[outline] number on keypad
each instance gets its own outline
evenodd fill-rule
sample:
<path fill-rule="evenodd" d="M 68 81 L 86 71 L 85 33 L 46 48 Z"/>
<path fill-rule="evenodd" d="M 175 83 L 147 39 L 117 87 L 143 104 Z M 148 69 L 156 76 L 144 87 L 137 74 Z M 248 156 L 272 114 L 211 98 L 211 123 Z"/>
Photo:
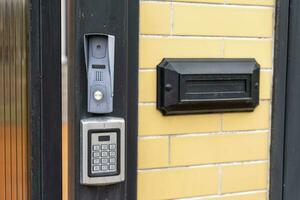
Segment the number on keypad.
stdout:
<path fill-rule="evenodd" d="M 98 151 L 100 148 L 100 146 L 98 145 L 93 145 L 93 149 L 94 151 Z"/>

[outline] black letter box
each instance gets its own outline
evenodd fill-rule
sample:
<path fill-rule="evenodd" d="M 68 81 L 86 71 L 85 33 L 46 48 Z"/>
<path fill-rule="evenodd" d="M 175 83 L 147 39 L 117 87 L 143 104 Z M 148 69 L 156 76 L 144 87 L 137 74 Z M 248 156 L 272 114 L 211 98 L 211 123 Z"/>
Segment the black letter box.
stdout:
<path fill-rule="evenodd" d="M 259 102 L 259 64 L 253 59 L 189 59 L 165 58 L 157 67 L 157 107 L 164 115 L 202 113 L 223 112 L 249 111 L 253 111 Z"/>

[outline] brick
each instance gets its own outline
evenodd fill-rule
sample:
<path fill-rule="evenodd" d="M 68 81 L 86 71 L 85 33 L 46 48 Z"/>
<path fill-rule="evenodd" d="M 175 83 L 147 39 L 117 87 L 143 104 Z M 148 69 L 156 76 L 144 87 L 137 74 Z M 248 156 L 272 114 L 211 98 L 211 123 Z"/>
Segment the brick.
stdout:
<path fill-rule="evenodd" d="M 145 168 L 151 168 L 164 167 L 168 166 L 169 156 L 169 147 L 168 143 L 169 143 L 168 137 L 161 137 L 159 138 L 147 138 L 139 139 L 138 146 L 138 166 L 140 169 Z"/>
<path fill-rule="evenodd" d="M 171 16 L 170 18 L 171 5 L 170 3 L 152 2 L 141 2 L 140 7 L 140 33 L 143 34 L 170 34 L 171 30 Z"/>
<path fill-rule="evenodd" d="M 156 102 L 156 71 L 140 71 L 139 74 L 139 102 Z"/>
<path fill-rule="evenodd" d="M 227 113 L 223 115 L 223 130 L 226 131 L 248 130 L 262 129 L 266 129 L 269 128 L 270 112 L 270 102 L 266 101 L 261 101 L 259 106 L 252 112 L 232 113 Z"/>
<path fill-rule="evenodd" d="M 221 185 L 222 189 L 222 193 L 228 193 L 237 192 L 248 191 L 265 189 L 267 188 L 268 172 L 269 174 L 268 168 L 268 164 L 264 163 L 260 163 L 258 164 L 244 164 L 240 165 L 224 166 L 222 168 L 222 183 Z"/>
<path fill-rule="evenodd" d="M 171 137 L 171 165 L 185 165 L 206 164 L 213 163 L 230 162 L 239 161 L 260 160 L 264 160 L 268 158 L 268 133 L 262 133 L 248 134 L 244 133 L 242 134 L 229 134 L 221 135 L 189 136 Z"/>
<path fill-rule="evenodd" d="M 272 68 L 273 64 L 273 41 L 269 39 L 263 39 L 259 40 L 255 39 L 225 39 L 224 42 L 224 57 L 227 58 L 255 58 L 262 68 Z"/>
<path fill-rule="evenodd" d="M 153 199 L 170 199 L 187 197 L 207 195 L 216 194 L 218 190 L 218 169 L 215 167 L 208 167 L 206 168 L 196 168 L 174 169 L 170 169 L 150 171 L 144 171 L 138 173 L 138 199 L 144 200 Z"/>
<path fill-rule="evenodd" d="M 261 70 L 260 77 L 260 99 L 271 99 L 272 89 L 272 72 L 262 71 Z"/>
<path fill-rule="evenodd" d="M 275 4 L 275 0 L 225 0 L 227 4 L 238 4 L 253 5 L 259 5 L 274 6 Z"/>
<path fill-rule="evenodd" d="M 177 134 L 190 133 L 207 132 L 211 132 L 220 131 L 221 125 L 221 115 L 219 114 L 190 115 L 170 116 L 164 116 L 157 110 L 155 105 L 139 105 L 139 135 L 156 135 Z"/>
<path fill-rule="evenodd" d="M 190 5 L 174 4 L 174 22 L 173 33 L 176 35 L 200 35 L 227 36 L 236 36 L 259 37 L 272 37 L 273 31 L 273 8 L 262 8 L 240 7 L 230 7 L 211 5 Z"/>
<path fill-rule="evenodd" d="M 173 0 L 176 2 L 191 2 L 208 3 L 213 3 L 230 4 L 247 5 L 257 5 L 274 6 L 275 4 L 275 0 Z"/>
<path fill-rule="evenodd" d="M 173 0 L 176 2 L 192 2 L 207 3 L 225 3 L 225 0 Z"/>
<path fill-rule="evenodd" d="M 140 64 L 139 64 L 141 68 L 154 68 L 160 63 L 163 58 L 174 58 L 178 57 L 183 58 L 191 58 L 222 57 L 222 39 L 214 39 L 192 38 L 184 38 L 180 37 L 178 38 L 174 37 L 170 38 L 154 37 L 141 37 L 140 40 Z"/>
<path fill-rule="evenodd" d="M 261 193 L 250 194 L 234 195 L 235 194 L 231 195 L 225 197 L 213 198 L 206 199 L 209 200 L 267 200 L 267 193 L 265 192 Z"/>

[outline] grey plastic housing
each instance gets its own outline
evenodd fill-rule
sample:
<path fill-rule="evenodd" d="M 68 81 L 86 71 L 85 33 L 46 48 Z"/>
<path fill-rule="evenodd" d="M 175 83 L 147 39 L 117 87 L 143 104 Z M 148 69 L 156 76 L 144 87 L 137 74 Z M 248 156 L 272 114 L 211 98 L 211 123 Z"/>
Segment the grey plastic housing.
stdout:
<path fill-rule="evenodd" d="M 115 41 L 115 37 L 112 35 L 103 34 L 99 33 L 89 33 L 84 35 L 84 48 L 85 58 L 87 77 L 88 82 L 87 85 L 88 89 L 87 96 L 87 104 L 88 112 L 101 114 L 110 113 L 113 111 L 114 73 Z"/>

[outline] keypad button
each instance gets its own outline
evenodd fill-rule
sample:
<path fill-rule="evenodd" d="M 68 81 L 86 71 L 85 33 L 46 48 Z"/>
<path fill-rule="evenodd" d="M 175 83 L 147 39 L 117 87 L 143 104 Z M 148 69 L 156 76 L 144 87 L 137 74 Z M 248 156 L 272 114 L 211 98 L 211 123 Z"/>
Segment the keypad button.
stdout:
<path fill-rule="evenodd" d="M 102 171 L 107 171 L 108 170 L 108 166 L 107 165 L 103 165 L 102 167 Z"/>
<path fill-rule="evenodd" d="M 111 151 L 110 154 L 111 157 L 115 157 L 116 156 L 116 152 L 115 151 Z"/>
<path fill-rule="evenodd" d="M 108 145 L 104 144 L 102 145 L 101 146 L 102 151 L 103 150 L 107 150 L 108 149 Z"/>
<path fill-rule="evenodd" d="M 115 165 L 111 165 L 109 166 L 110 170 L 115 170 L 116 168 L 116 166 Z"/>
<path fill-rule="evenodd" d="M 108 159 L 105 158 L 100 161 L 104 164 L 107 163 L 108 163 Z"/>
<path fill-rule="evenodd" d="M 103 157 L 107 157 L 108 156 L 108 152 L 105 151 L 101 153 L 102 158 Z"/>
<path fill-rule="evenodd" d="M 100 163 L 100 159 L 93 159 L 93 163 L 95 164 L 99 164 Z"/>
<path fill-rule="evenodd" d="M 93 157 L 99 157 L 100 155 L 100 153 L 98 152 L 94 152 L 93 155 Z"/>
<path fill-rule="evenodd" d="M 93 150 L 96 151 L 100 150 L 100 146 L 98 145 L 93 145 Z"/>
<path fill-rule="evenodd" d="M 114 158 L 110 158 L 110 163 L 115 163 L 116 161 L 116 159 Z"/>
<path fill-rule="evenodd" d="M 96 165 L 98 166 L 93 166 L 93 170 L 96 171 L 100 171 L 100 166 Z"/>
<path fill-rule="evenodd" d="M 116 147 L 116 145 L 112 144 L 109 145 L 110 150 L 114 150 Z"/>

